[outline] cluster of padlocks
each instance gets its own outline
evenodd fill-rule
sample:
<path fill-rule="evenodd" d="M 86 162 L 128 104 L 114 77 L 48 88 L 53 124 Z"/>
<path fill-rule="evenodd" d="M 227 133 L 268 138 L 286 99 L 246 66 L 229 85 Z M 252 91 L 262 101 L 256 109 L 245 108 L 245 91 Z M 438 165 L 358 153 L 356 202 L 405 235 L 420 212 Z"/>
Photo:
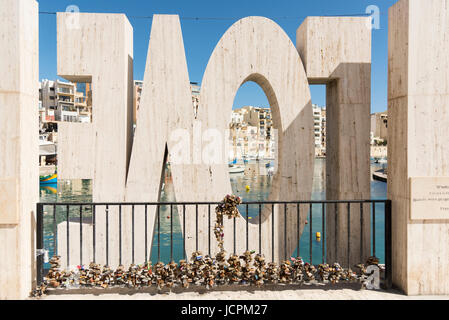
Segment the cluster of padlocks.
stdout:
<path fill-rule="evenodd" d="M 369 265 L 378 265 L 378 258 L 370 257 L 366 263 L 357 265 L 355 271 L 343 268 L 337 263 L 314 266 L 304 262 L 300 257 L 284 261 L 279 265 L 272 262 L 266 263 L 263 255 L 247 251 L 242 256 L 230 255 L 228 259 L 222 255 L 217 255 L 214 259 L 208 255 L 204 256 L 199 252 L 194 252 L 189 262 L 182 260 L 178 264 L 173 261 L 167 264 L 160 262 L 153 265 L 149 262 L 141 265 L 132 265 L 127 268 L 120 266 L 114 271 L 107 266 L 101 266 L 92 262 L 89 266 L 78 266 L 78 271 L 62 271 L 59 267 L 59 256 L 51 259 L 52 267 L 45 278 L 42 286 L 35 290 L 34 296 L 38 296 L 46 292 L 48 287 L 53 288 L 98 288 L 119 287 L 136 288 L 155 287 L 159 289 L 178 287 L 202 286 L 208 289 L 226 285 L 253 285 L 259 287 L 265 284 L 322 284 L 343 282 L 348 283 L 364 283 L 368 276 L 366 269 Z"/>
<path fill-rule="evenodd" d="M 216 209 L 217 220 L 215 226 L 215 233 L 220 250 L 215 257 L 204 255 L 200 251 L 193 252 L 190 261 L 180 260 L 178 264 L 173 261 L 167 264 L 159 262 L 154 265 L 150 262 L 140 265 L 131 264 L 127 269 L 121 265 L 114 271 L 110 267 L 92 263 L 87 266 L 78 266 L 78 271 L 61 271 L 60 266 L 60 257 L 55 256 L 50 260 L 51 268 L 42 285 L 33 291 L 32 296 L 39 296 L 45 293 L 48 287 L 53 288 L 76 288 L 83 287 L 98 288 L 119 287 L 136 288 L 155 287 L 159 289 L 165 288 L 199 286 L 209 289 L 214 287 L 228 285 L 251 285 L 259 287 L 265 284 L 320 284 L 345 282 L 350 283 L 359 282 L 363 284 L 367 281 L 368 277 L 367 267 L 371 265 L 379 266 L 379 260 L 375 257 L 370 257 L 366 263 L 355 266 L 357 271 L 342 268 L 338 263 L 315 266 L 305 262 L 301 257 L 292 257 L 279 265 L 273 262 L 267 263 L 264 256 L 253 251 L 246 251 L 240 256 L 233 254 L 228 257 L 223 247 L 223 216 L 231 218 L 240 216 L 237 206 L 242 203 L 239 197 L 228 195 Z"/>

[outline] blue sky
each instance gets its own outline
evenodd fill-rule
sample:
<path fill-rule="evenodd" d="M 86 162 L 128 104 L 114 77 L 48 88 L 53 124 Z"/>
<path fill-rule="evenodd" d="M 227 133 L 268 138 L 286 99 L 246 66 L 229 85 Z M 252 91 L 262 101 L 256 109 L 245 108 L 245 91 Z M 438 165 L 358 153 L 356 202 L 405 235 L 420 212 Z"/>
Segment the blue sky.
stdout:
<path fill-rule="evenodd" d="M 38 0 L 41 11 L 57 12 L 65 11 L 68 5 L 77 5 L 81 12 L 126 13 L 134 29 L 134 79 L 143 79 L 152 19 L 140 19 L 132 16 L 151 16 L 155 14 L 177 14 L 183 17 L 203 17 L 236 18 L 232 20 L 197 21 L 181 20 L 190 80 L 200 83 L 210 55 L 221 37 L 232 24 L 240 18 L 257 15 L 271 18 L 282 27 L 294 43 L 296 43 L 296 30 L 307 16 L 358 14 L 364 13 L 368 5 L 377 5 L 380 10 L 380 30 L 373 29 L 372 74 L 372 113 L 387 110 L 388 10 L 397 0 L 243 0 L 198 0 L 194 1 L 179 0 Z M 56 79 L 56 16 L 40 14 L 40 78 Z M 268 107 L 268 102 L 261 88 L 252 83 L 247 83 L 239 90 L 235 99 L 234 107 L 249 105 Z M 313 103 L 325 106 L 325 86 L 311 86 Z M 278 17 L 297 17 L 297 19 L 282 19 Z"/>

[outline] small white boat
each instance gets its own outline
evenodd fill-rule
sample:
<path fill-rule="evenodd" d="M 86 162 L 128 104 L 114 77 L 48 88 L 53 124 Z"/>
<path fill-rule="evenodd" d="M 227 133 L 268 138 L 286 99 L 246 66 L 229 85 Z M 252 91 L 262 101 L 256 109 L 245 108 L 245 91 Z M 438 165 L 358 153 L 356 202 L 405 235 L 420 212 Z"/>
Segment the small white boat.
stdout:
<path fill-rule="evenodd" d="M 240 166 L 230 165 L 229 168 L 229 173 L 232 174 L 242 173 L 245 172 L 245 168 L 244 166 Z"/>
<path fill-rule="evenodd" d="M 39 141 L 39 155 L 42 156 L 53 156 L 57 154 L 57 152 L 56 145 L 52 142 L 41 139 Z"/>

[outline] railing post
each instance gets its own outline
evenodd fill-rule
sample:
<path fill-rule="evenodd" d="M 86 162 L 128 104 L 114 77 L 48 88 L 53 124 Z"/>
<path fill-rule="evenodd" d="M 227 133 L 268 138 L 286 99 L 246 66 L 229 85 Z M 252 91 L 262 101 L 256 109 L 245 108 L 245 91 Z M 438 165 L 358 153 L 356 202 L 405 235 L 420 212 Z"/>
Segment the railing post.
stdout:
<path fill-rule="evenodd" d="M 387 200 L 385 203 L 385 285 L 386 289 L 392 289 L 392 219 L 391 204 L 391 200 Z"/>
<path fill-rule="evenodd" d="M 44 258 L 43 251 L 44 247 L 43 226 L 43 205 L 37 202 L 36 229 L 36 247 L 38 255 L 37 256 L 36 266 L 37 268 L 37 286 L 40 286 L 43 282 L 43 272 Z"/>

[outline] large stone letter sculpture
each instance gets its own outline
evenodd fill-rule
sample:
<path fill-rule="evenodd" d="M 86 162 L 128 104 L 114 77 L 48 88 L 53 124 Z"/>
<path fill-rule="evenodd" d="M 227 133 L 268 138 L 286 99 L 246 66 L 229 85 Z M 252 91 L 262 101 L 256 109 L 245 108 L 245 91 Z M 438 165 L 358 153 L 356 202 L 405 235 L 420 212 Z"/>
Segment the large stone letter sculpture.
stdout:
<path fill-rule="evenodd" d="M 308 17 L 297 31 L 297 48 L 305 64 L 308 79 L 311 84 L 327 84 L 327 122 L 326 199 L 331 200 L 370 199 L 370 115 L 371 93 L 371 39 L 370 18 L 350 17 Z M 339 214 L 335 213 L 335 205 L 328 205 L 326 219 L 326 233 L 327 261 L 338 262 L 345 266 L 350 266 L 364 261 L 370 254 L 370 206 L 350 205 L 350 231 L 348 226 L 347 204 L 342 204 L 337 207 Z M 363 208 L 363 221 L 360 216 Z"/>
<path fill-rule="evenodd" d="M 304 68 L 299 55 L 290 39 L 278 25 L 269 19 L 260 17 L 249 17 L 238 21 L 226 32 L 216 47 L 209 61 L 202 83 L 201 98 L 198 117 L 205 127 L 218 130 L 224 135 L 229 126 L 234 98 L 240 86 L 248 81 L 254 81 L 262 87 L 270 103 L 273 115 L 274 126 L 278 131 L 279 138 L 278 171 L 274 178 L 269 200 L 310 200 L 312 188 L 313 166 L 313 127 L 311 97 Z M 298 245 L 297 228 L 299 222 L 301 231 L 308 211 L 308 206 L 301 206 L 301 219 L 297 222 L 297 206 L 274 206 L 275 214 L 271 214 L 271 205 L 264 209 L 260 220 L 249 223 L 249 238 L 248 248 L 260 251 L 268 258 L 274 257 L 276 261 L 290 257 Z M 209 184 L 209 200 L 219 201 L 225 195 L 232 192 L 227 162 L 225 158 L 221 163 L 209 165 L 206 173 L 201 176 L 201 183 Z M 242 218 L 236 222 L 237 243 L 236 248 L 237 253 L 243 252 L 247 246 L 245 239 L 246 221 Z M 234 252 L 232 235 L 233 221 L 225 221 L 225 248 L 227 252 Z M 202 250 L 207 251 L 207 233 L 202 233 L 200 241 Z M 273 216 L 274 224 L 275 247 L 273 252 L 271 247 Z M 200 228 L 207 230 L 207 219 L 203 219 Z M 259 237 L 259 223 L 261 223 L 262 240 Z M 216 244 L 214 240 L 212 253 L 216 251 Z"/>
<path fill-rule="evenodd" d="M 438 295 L 449 294 L 449 211 L 447 199 L 449 180 L 449 33 L 449 0 L 437 0 L 415 1 L 401 0 L 389 9 L 389 86 L 388 90 L 389 110 L 388 120 L 389 124 L 388 153 L 389 164 L 388 177 L 388 198 L 392 200 L 392 225 L 394 231 L 392 235 L 393 283 L 410 295 Z"/>
<path fill-rule="evenodd" d="M 73 82 L 92 82 L 93 92 L 93 120 L 91 124 L 59 123 L 59 175 L 61 179 L 93 179 L 93 202 L 105 202 L 124 201 L 126 179 L 132 143 L 132 127 L 133 29 L 124 14 L 57 13 L 58 75 Z M 109 214 L 109 248 L 119 248 L 118 231 L 118 208 L 111 209 L 106 213 L 104 207 L 96 207 L 96 246 L 96 262 L 107 263 L 106 258 L 110 261 L 117 260 L 119 250 L 110 250 L 106 256 L 106 214 Z M 66 226 L 61 223 L 58 233 L 59 253 L 65 257 L 66 243 Z M 85 241 L 83 251 L 83 263 L 90 262 L 93 257 L 92 245 Z M 73 238 L 74 244 L 70 246 L 70 261 L 79 262 L 79 245 L 74 245 L 77 241 Z M 79 15 L 75 27 L 73 23 L 73 14 Z M 73 229 L 72 235 L 80 234 Z M 63 267 L 67 259 L 62 259 Z M 85 236 L 92 233 L 84 232 Z"/>
<path fill-rule="evenodd" d="M 177 201 L 199 201 L 208 192 L 196 172 L 196 167 L 191 164 L 191 156 L 192 127 L 194 118 L 187 66 L 181 29 L 178 16 L 162 15 L 154 15 L 151 31 L 143 88 L 126 189 L 126 202 L 160 202 L 160 191 L 165 163 L 170 156 L 171 168 L 175 193 Z M 133 223 L 132 219 L 124 219 L 124 246 L 128 248 L 123 257 L 124 263 L 136 261 L 141 262 L 148 258 L 153 241 L 153 231 L 158 211 L 156 206 L 147 206 L 147 223 L 145 223 L 145 209 L 136 205 L 134 217 L 134 250 L 132 250 L 132 233 Z M 174 155 L 173 151 L 180 138 L 187 143 L 182 144 L 183 155 Z M 188 207 L 186 223 L 194 219 L 194 212 Z M 192 252 L 191 241 L 186 240 L 186 252 Z M 173 210 L 182 211 L 179 207 L 174 206 Z M 170 214 L 172 220 L 175 211 Z M 190 238 L 195 234 L 189 233 Z M 159 215 L 163 208 L 159 208 Z M 145 229 L 148 234 L 145 238 Z"/>
<path fill-rule="evenodd" d="M 38 197 L 38 91 L 38 5 L 36 1 L 30 0 L 1 0 L 0 5 L 0 72 L 1 76 L 0 81 L 0 245 L 0 300 L 7 299 L 24 299 L 28 297 L 35 275 L 34 225 L 36 220 L 34 214 Z"/>

